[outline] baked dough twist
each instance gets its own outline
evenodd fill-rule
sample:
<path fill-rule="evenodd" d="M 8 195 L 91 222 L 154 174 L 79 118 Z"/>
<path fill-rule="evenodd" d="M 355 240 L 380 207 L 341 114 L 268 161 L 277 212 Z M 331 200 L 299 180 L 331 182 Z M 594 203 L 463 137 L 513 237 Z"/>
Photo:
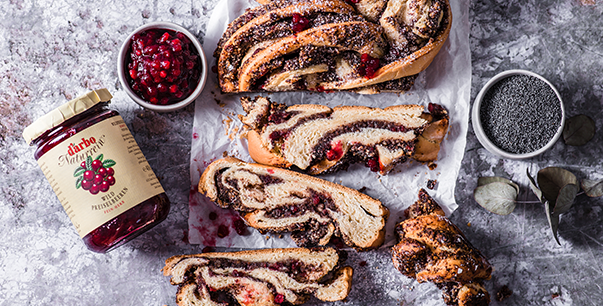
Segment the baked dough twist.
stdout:
<path fill-rule="evenodd" d="M 435 201 L 429 196 L 425 190 L 421 189 L 419 193 L 419 200 L 415 203 L 405 212 L 408 219 L 398 224 L 396 230 L 399 241 L 392 249 L 392 258 L 394 266 L 405 275 L 420 282 L 433 282 L 444 291 L 443 296 L 445 301 L 448 305 L 471 306 L 489 305 L 489 295 L 482 282 L 491 278 L 492 267 L 485 257 L 478 250 L 472 246 L 460 230 L 445 217 L 443 211 Z"/>
<path fill-rule="evenodd" d="M 363 0 L 353 5 L 341 0 L 260 0 L 262 5 L 248 11 L 230 24 L 220 41 L 213 55 L 217 58 L 219 83 L 223 92 L 291 91 L 296 90 L 329 91 L 350 90 L 367 94 L 388 91 L 402 92 L 410 89 L 417 74 L 429 66 L 449 35 L 452 17 L 448 0 Z"/>

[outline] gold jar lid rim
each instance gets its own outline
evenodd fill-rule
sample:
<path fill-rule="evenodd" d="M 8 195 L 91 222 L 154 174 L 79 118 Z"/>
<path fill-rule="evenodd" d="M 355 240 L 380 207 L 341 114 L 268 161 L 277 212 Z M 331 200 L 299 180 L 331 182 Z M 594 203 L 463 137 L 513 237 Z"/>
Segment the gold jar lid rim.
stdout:
<path fill-rule="evenodd" d="M 112 96 L 107 89 L 103 88 L 103 89 L 94 90 L 67 102 L 54 109 L 36 120 L 24 129 L 22 135 L 29 145 L 34 140 L 48 130 L 57 126 L 69 119 L 91 108 L 101 102 L 107 102 L 111 100 Z"/>

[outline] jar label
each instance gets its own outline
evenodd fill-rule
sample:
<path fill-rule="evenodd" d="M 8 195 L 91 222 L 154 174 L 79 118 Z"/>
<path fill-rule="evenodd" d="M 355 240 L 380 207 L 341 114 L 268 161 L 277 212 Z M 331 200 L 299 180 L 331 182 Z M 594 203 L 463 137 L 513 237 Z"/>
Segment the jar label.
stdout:
<path fill-rule="evenodd" d="M 121 116 L 114 116 L 91 126 L 77 133 L 59 144 L 38 159 L 38 163 L 79 234 L 82 238 L 98 227 L 140 203 L 165 191 L 154 173 Z"/>

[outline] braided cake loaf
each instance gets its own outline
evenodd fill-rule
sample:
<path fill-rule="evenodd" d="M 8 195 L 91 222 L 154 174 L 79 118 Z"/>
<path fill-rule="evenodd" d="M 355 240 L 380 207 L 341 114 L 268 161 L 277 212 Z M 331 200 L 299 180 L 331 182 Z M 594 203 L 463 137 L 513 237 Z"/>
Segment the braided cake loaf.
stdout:
<path fill-rule="evenodd" d="M 296 305 L 303 304 L 311 295 L 323 301 L 336 301 L 344 299 L 350 291 L 353 271 L 352 267 L 340 267 L 346 257 L 332 248 L 293 248 L 289 249 L 270 249 L 217 253 L 208 253 L 174 256 L 166 260 L 163 272 L 165 276 L 171 276 L 170 282 L 178 287 L 176 301 L 179 306 L 189 306 L 198 305 L 211 306 L 234 305 L 257 306 L 271 306 L 283 304 Z"/>
<path fill-rule="evenodd" d="M 386 91 L 401 92 L 411 88 L 418 73 L 427 68 L 444 43 L 449 34 L 452 18 L 448 0 L 361 0 L 355 4 L 341 0 L 260 0 L 261 6 L 250 9 L 231 23 L 220 40 L 214 54 L 217 60 L 218 77 L 221 90 L 226 93 L 269 91 L 289 91 L 300 90 L 327 91 L 350 90 L 370 94 Z"/>
<path fill-rule="evenodd" d="M 392 258 L 394 266 L 405 275 L 420 282 L 433 282 L 440 288 L 444 290 L 443 296 L 445 301 L 448 305 L 467 306 L 485 306 L 489 304 L 490 298 L 487 291 L 482 284 L 483 280 L 488 280 L 491 276 L 492 268 L 490 264 L 480 251 L 473 247 L 460 230 L 446 218 L 444 212 L 425 190 L 421 189 L 419 193 L 419 199 L 405 211 L 407 219 L 396 226 L 396 232 L 400 241 L 392 249 Z"/>
<path fill-rule="evenodd" d="M 383 243 L 385 231 L 384 226 L 389 213 L 388 209 L 378 201 L 356 190 L 327 181 L 292 171 L 255 164 L 246 163 L 235 158 L 231 157 L 215 161 L 206 168 L 199 182 L 199 191 L 223 208 L 231 208 L 237 210 L 248 225 L 257 229 L 261 232 L 292 232 L 291 237 L 299 246 L 325 246 L 333 236 L 339 236 L 347 245 L 360 249 L 376 248 Z"/>
<path fill-rule="evenodd" d="M 447 132 L 449 119 L 447 111 L 437 104 L 429 104 L 429 113 L 424 112 L 424 107 L 419 105 L 401 105 L 388 107 L 384 109 L 359 106 L 346 106 L 331 108 L 320 105 L 298 105 L 288 106 L 270 102 L 267 98 L 257 97 L 256 99 L 242 98 L 242 105 L 248 116 L 239 116 L 249 130 L 247 137 L 250 156 L 259 163 L 281 167 L 289 167 L 294 166 L 312 175 L 345 168 L 352 163 L 363 163 L 373 171 L 386 174 L 397 164 L 405 161 L 410 158 L 422 162 L 431 162 L 437 160 L 440 144 Z"/>

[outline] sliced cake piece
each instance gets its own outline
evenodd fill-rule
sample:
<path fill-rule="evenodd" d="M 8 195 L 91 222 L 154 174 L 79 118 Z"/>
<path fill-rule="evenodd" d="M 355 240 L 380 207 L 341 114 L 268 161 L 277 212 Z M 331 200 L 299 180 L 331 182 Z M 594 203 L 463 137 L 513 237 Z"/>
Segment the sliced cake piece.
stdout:
<path fill-rule="evenodd" d="M 323 301 L 336 301 L 344 299 L 350 291 L 353 271 L 352 267 L 340 267 L 346 258 L 333 248 L 292 248 L 290 249 L 266 249 L 235 252 L 213 253 L 174 256 L 166 260 L 162 273 L 166 276 L 171 276 L 170 283 L 179 287 L 176 298 L 178 306 L 207 305 L 226 305 L 269 306 L 283 304 L 299 305 L 305 302 L 311 295 Z"/>
<path fill-rule="evenodd" d="M 488 305 L 490 300 L 488 292 L 483 285 L 483 281 L 491 278 L 492 267 L 485 257 L 470 243 L 459 229 L 444 216 L 444 212 L 425 190 L 421 189 L 419 193 L 419 200 L 409 207 L 405 212 L 408 219 L 396 225 L 396 232 L 400 241 L 392 248 L 392 258 L 394 266 L 405 275 L 420 282 L 434 282 L 443 292 L 444 301 L 449 305 L 468 306 L 483 306 Z"/>
<path fill-rule="evenodd" d="M 440 144 L 447 132 L 449 119 L 447 111 L 437 104 L 429 104 L 429 113 L 424 112 L 424 107 L 419 105 L 400 105 L 388 107 L 384 109 L 359 106 L 344 106 L 331 108 L 319 105 L 297 105 L 289 106 L 273 103 L 264 97 L 258 97 L 253 100 L 242 97 L 242 106 L 249 115 L 239 117 L 248 129 L 248 146 L 250 155 L 256 162 L 281 167 L 295 166 L 312 175 L 345 168 L 352 163 L 363 163 L 372 170 L 384 174 L 390 171 L 396 163 L 401 163 L 410 158 L 423 162 L 431 162 L 436 160 L 440 149 Z"/>
<path fill-rule="evenodd" d="M 356 190 L 310 176 L 287 170 L 258 164 L 248 163 L 231 157 L 215 161 L 206 168 L 199 182 L 199 190 L 220 206 L 237 210 L 248 224 L 263 233 L 270 232 L 291 232 L 292 239 L 300 246 L 325 246 L 333 236 L 340 237 L 347 245 L 359 249 L 375 248 L 382 244 L 384 239 L 384 228 L 389 212 L 380 202 Z"/>

